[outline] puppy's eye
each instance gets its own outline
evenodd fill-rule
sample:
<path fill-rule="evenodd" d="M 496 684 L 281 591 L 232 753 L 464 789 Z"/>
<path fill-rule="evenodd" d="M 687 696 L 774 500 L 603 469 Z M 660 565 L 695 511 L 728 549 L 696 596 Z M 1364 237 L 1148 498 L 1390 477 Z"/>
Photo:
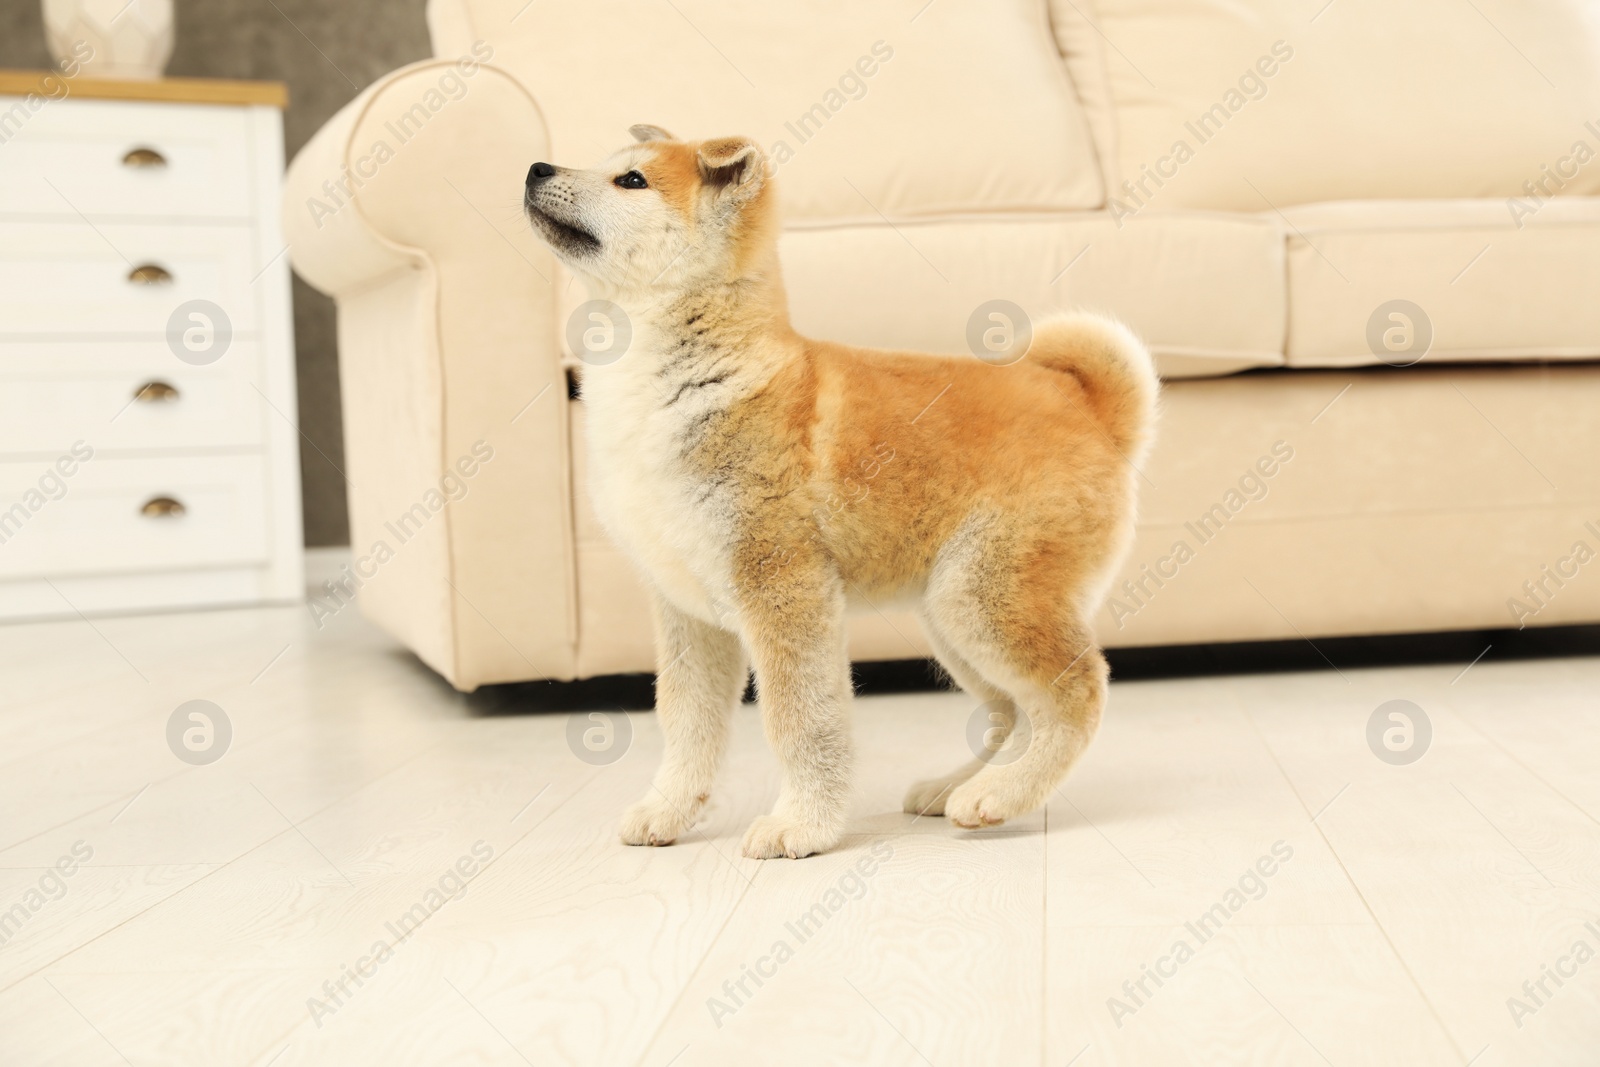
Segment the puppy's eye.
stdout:
<path fill-rule="evenodd" d="M 632 170 L 614 178 L 614 184 L 625 189 L 643 189 L 648 188 L 648 183 L 642 174 L 636 170 Z"/>

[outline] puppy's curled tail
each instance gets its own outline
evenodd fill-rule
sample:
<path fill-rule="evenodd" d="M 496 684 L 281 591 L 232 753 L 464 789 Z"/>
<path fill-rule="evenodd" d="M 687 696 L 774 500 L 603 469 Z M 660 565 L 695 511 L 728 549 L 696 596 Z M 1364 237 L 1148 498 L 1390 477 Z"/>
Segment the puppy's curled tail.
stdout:
<path fill-rule="evenodd" d="M 1129 328 L 1118 321 L 1088 312 L 1073 312 L 1036 323 L 1027 358 L 1049 369 L 1076 377 L 1087 397 L 1094 416 L 1119 452 L 1135 464 L 1140 463 L 1152 439 L 1160 384 L 1149 352 Z"/>

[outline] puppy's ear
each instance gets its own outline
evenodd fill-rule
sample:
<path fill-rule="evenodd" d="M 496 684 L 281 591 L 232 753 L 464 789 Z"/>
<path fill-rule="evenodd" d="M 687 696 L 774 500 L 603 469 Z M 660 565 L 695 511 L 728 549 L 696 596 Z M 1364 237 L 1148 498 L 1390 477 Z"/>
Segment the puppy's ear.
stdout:
<path fill-rule="evenodd" d="M 657 126 L 646 124 L 638 124 L 630 127 L 629 132 L 637 142 L 666 141 L 675 141 L 675 137 L 665 130 Z"/>
<path fill-rule="evenodd" d="M 744 199 L 754 195 L 763 185 L 766 179 L 766 158 L 755 143 L 745 137 L 727 137 L 704 142 L 698 147 L 697 160 L 703 184 L 718 194 Z"/>

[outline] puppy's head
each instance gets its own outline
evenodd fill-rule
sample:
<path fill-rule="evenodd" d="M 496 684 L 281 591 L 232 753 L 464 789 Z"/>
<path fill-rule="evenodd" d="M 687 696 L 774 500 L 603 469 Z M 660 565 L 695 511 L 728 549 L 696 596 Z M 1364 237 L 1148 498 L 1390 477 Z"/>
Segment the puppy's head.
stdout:
<path fill-rule="evenodd" d="M 773 243 L 773 196 L 762 151 L 748 138 L 730 137 L 698 142 L 680 142 L 658 127 L 641 125 L 630 128 L 637 143 L 618 151 L 593 170 L 568 169 L 541 162 L 533 164 L 526 179 L 524 206 L 532 225 L 563 262 L 603 290 L 618 293 L 673 292 L 733 279 L 757 267 Z"/>

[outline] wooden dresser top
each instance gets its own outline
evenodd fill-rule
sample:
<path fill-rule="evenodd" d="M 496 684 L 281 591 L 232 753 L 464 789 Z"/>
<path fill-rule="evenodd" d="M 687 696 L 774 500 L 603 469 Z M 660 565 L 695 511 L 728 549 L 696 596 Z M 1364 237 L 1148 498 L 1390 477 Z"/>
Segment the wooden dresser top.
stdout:
<path fill-rule="evenodd" d="M 60 99 L 62 84 L 66 86 L 66 98 L 154 101 L 224 105 L 264 105 L 286 108 L 288 101 L 287 85 L 279 82 L 188 78 L 164 78 L 150 81 L 97 79 L 80 76 L 71 79 L 52 71 L 0 70 L 0 96 L 25 96 L 30 93 Z"/>

